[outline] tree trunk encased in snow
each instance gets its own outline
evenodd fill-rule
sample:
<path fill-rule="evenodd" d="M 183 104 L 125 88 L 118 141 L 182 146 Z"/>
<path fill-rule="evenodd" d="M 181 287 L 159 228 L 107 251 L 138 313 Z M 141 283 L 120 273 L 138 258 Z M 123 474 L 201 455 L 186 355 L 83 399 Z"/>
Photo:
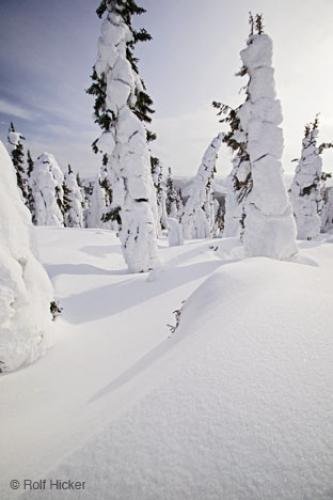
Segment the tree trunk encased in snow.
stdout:
<path fill-rule="evenodd" d="M 251 174 L 251 166 L 249 161 L 242 158 L 242 156 L 236 155 L 233 161 L 233 168 L 227 179 L 227 191 L 225 201 L 225 215 L 223 235 L 225 237 L 240 237 L 245 212 L 245 206 L 247 194 L 250 187 L 249 182 L 249 178 Z"/>
<path fill-rule="evenodd" d="M 0 277 L 0 371 L 5 372 L 14 370 L 35 360 L 45 352 L 47 341 L 47 333 L 51 324 L 50 303 L 52 299 L 52 286 L 46 273 L 34 255 L 34 248 L 31 236 L 33 229 L 28 211 L 21 200 L 17 186 L 13 166 L 8 154 L 0 141 L 1 184 L 0 209 L 1 214 L 0 221 Z"/>
<path fill-rule="evenodd" d="M 169 246 L 180 246 L 184 244 L 182 226 L 178 220 L 171 217 L 167 219 L 168 229 L 168 238 Z"/>
<path fill-rule="evenodd" d="M 223 134 L 220 134 L 214 138 L 205 152 L 199 169 L 195 177 L 192 182 L 190 195 L 184 208 L 184 213 L 182 218 L 183 234 L 186 239 L 199 238 L 208 238 L 211 234 L 211 230 L 214 223 L 211 219 L 211 214 L 210 205 L 212 201 L 212 183 L 216 169 L 216 163 L 218 152 L 222 144 Z"/>
<path fill-rule="evenodd" d="M 134 70 L 127 57 L 126 51 L 129 43 L 133 40 L 133 35 L 121 15 L 116 12 L 115 2 L 108 2 L 107 7 L 107 17 L 102 21 L 101 35 L 98 41 L 98 57 L 95 66 L 97 77 L 106 79 L 106 112 L 113 114 L 109 131 L 105 131 L 97 143 L 98 150 L 107 155 L 113 194 L 113 207 L 120 207 L 121 226 L 120 237 L 124 256 L 130 272 L 142 272 L 153 268 L 157 260 L 157 230 L 156 219 L 157 211 L 155 190 L 151 174 L 150 161 L 150 156 L 147 143 L 147 134 L 144 124 L 136 115 L 134 109 L 138 94 L 144 89 L 139 76 Z"/>
<path fill-rule="evenodd" d="M 102 184 L 105 179 L 105 171 L 103 174 L 102 170 L 96 178 L 93 186 L 93 190 L 89 200 L 89 207 L 87 217 L 87 227 L 92 228 L 110 229 L 114 229 L 115 224 L 112 220 L 106 221 L 104 220 L 105 216 L 111 208 L 111 206 L 108 198 L 108 194 Z"/>
<path fill-rule="evenodd" d="M 319 236 L 321 225 L 321 211 L 323 203 L 321 191 L 322 160 L 319 153 L 316 142 L 317 141 L 318 131 L 317 126 L 307 126 L 305 136 L 302 142 L 302 154 L 297 166 L 294 178 L 292 184 L 290 194 L 297 226 L 297 237 L 300 239 L 310 240 Z"/>
<path fill-rule="evenodd" d="M 333 227 L 333 187 L 326 187 L 325 191 L 323 196 L 324 204 L 321 215 L 321 228 L 322 232 L 325 232 L 332 231 Z"/>
<path fill-rule="evenodd" d="M 274 71 L 272 67 L 272 40 L 265 34 L 257 34 L 249 37 L 247 48 L 241 51 L 241 58 L 250 78 L 247 89 L 249 98 L 243 106 L 240 118 L 242 129 L 246 132 L 248 140 L 247 148 L 250 159 L 253 187 L 247 199 L 244 235 L 243 239 L 245 251 L 248 256 L 265 256 L 281 259 L 289 258 L 297 252 L 295 239 L 296 235 L 296 228 L 283 179 L 281 160 L 283 145 L 282 129 L 278 126 L 282 121 L 282 115 L 280 103 L 276 98 L 274 79 Z"/>
<path fill-rule="evenodd" d="M 35 220 L 37 225 L 46 225 L 63 227 L 64 223 L 62 210 L 63 200 L 63 187 L 64 175 L 53 155 L 48 153 L 44 153 L 37 158 L 34 164 L 34 168 L 30 178 L 30 183 L 33 195 L 35 206 Z"/>
<path fill-rule="evenodd" d="M 65 175 L 64 184 L 66 187 L 68 192 L 67 197 L 67 205 L 64 216 L 64 222 L 66 227 L 83 227 L 83 213 L 82 204 L 83 200 L 81 190 L 77 182 L 77 178 L 72 170 Z"/>

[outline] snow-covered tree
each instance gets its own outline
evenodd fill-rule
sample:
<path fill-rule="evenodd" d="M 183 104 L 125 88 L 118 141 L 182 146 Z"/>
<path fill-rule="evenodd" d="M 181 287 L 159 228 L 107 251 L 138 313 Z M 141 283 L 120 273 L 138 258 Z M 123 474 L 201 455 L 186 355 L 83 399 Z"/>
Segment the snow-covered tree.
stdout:
<path fill-rule="evenodd" d="M 121 221 L 120 237 L 125 260 L 131 272 L 146 271 L 154 267 L 157 257 L 156 196 L 150 169 L 150 156 L 147 143 L 147 132 L 144 123 L 151 121 L 150 114 L 152 101 L 145 91 L 145 87 L 139 75 L 134 50 L 136 42 L 150 40 L 150 36 L 144 29 L 137 31 L 132 27 L 132 15 L 144 13 L 144 9 L 138 6 L 134 0 L 103 0 L 97 10 L 99 17 L 104 17 L 98 44 L 98 54 L 92 77 L 93 83 L 87 92 L 95 96 L 95 113 L 96 121 L 103 130 L 103 134 L 93 145 L 95 151 L 107 156 L 113 195 L 113 208 L 118 210 Z"/>
<path fill-rule="evenodd" d="M 104 166 L 103 166 L 95 180 L 89 202 L 89 208 L 87 218 L 87 227 L 93 227 L 97 228 L 118 230 L 121 223 L 119 216 L 119 207 L 113 207 L 112 202 L 112 190 L 108 176 L 108 172 Z"/>
<path fill-rule="evenodd" d="M 324 203 L 322 189 L 322 160 L 320 155 L 325 149 L 333 146 L 331 143 L 324 143 L 317 147 L 318 129 L 319 123 L 317 115 L 314 122 L 305 126 L 305 134 L 302 143 L 302 153 L 296 169 L 290 192 L 297 228 L 297 238 L 311 240 L 319 235 L 321 227 L 321 213 Z"/>
<path fill-rule="evenodd" d="M 321 215 L 321 231 L 324 232 L 331 232 L 333 228 L 333 187 L 330 186 L 325 189 L 323 196 L 324 204 Z"/>
<path fill-rule="evenodd" d="M 191 187 L 190 195 L 186 203 L 182 219 L 183 231 L 184 237 L 189 239 L 194 238 L 206 238 L 211 236 L 211 232 L 214 222 L 214 216 L 212 216 L 211 203 L 212 205 L 212 183 L 216 170 L 216 163 L 218 152 L 221 146 L 223 136 L 220 132 L 212 141 L 205 152 L 198 171 L 192 182 Z"/>
<path fill-rule="evenodd" d="M 255 23 L 256 33 L 251 33 L 247 41 L 247 47 L 240 53 L 243 65 L 243 74 L 250 76 L 246 89 L 248 98 L 242 107 L 241 113 L 238 112 L 241 128 L 247 136 L 247 150 L 251 167 L 252 186 L 246 202 L 243 239 L 245 251 L 248 256 L 265 256 L 281 259 L 288 258 L 295 254 L 297 250 L 295 241 L 296 231 L 295 224 L 286 189 L 283 180 L 283 174 L 281 160 L 283 149 L 283 140 L 282 129 L 278 126 L 282 121 L 282 115 L 280 103 L 276 96 L 274 80 L 274 71 L 272 67 L 272 41 L 269 36 L 263 33 L 262 18 L 257 14 Z"/>
<path fill-rule="evenodd" d="M 66 175 L 65 175 L 63 187 L 64 193 L 64 223 L 66 227 L 83 227 L 83 217 L 82 202 L 83 202 L 81 190 L 77 182 L 77 177 L 74 173 L 70 165 L 68 165 L 68 171 Z"/>
<path fill-rule="evenodd" d="M 63 226 L 63 185 L 64 177 L 60 168 L 53 155 L 48 153 L 42 153 L 34 163 L 34 168 L 31 174 L 31 187 L 34 200 L 35 210 L 35 221 L 37 225 Z"/>
<path fill-rule="evenodd" d="M 1 171 L 0 196 L 0 252 L 1 256 L 0 261 L 0 372 L 9 372 L 32 362 L 44 353 L 47 346 L 47 334 L 51 323 L 50 304 L 52 300 L 52 289 L 51 284 L 46 273 L 34 255 L 34 245 L 31 232 L 32 227 L 28 210 L 24 205 L 18 191 L 13 166 L 9 155 L 0 141 L 0 167 Z"/>
<path fill-rule="evenodd" d="M 213 101 L 213 106 L 219 110 L 218 115 L 222 117 L 219 122 L 228 124 L 229 128 L 228 132 L 224 134 L 223 142 L 230 148 L 233 153 L 232 168 L 231 173 L 228 175 L 226 184 L 227 190 L 225 201 L 225 209 L 223 235 L 225 237 L 230 237 L 241 236 L 244 228 L 245 208 L 245 203 L 252 186 L 251 166 L 249 156 L 247 149 L 247 135 L 241 126 L 241 117 L 244 109 L 249 98 L 249 94 L 247 93 L 245 104 L 241 104 L 238 108 L 234 109 L 227 105 Z M 237 75 L 242 76 L 248 73 L 245 67 Z"/>
<path fill-rule="evenodd" d="M 168 175 L 166 181 L 166 207 L 167 215 L 172 218 L 176 218 L 177 219 L 179 214 L 178 213 L 179 208 L 178 203 L 179 203 L 179 199 L 177 191 L 174 186 L 173 177 L 171 167 L 169 167 L 168 170 Z"/>
<path fill-rule="evenodd" d="M 28 206 L 28 200 L 29 194 L 28 189 L 27 174 L 25 169 L 24 152 L 23 143 L 21 142 L 25 140 L 22 134 L 16 131 L 13 123 L 11 123 L 8 132 L 8 149 L 16 172 L 17 184 L 21 192 L 24 203 Z"/>
<path fill-rule="evenodd" d="M 183 245 L 184 241 L 183 240 L 183 231 L 181 223 L 180 223 L 177 219 L 169 217 L 171 218 L 167 218 L 168 230 L 168 238 L 169 246 L 178 246 Z"/>
<path fill-rule="evenodd" d="M 167 226 L 166 195 L 165 188 L 165 184 L 163 178 L 163 171 L 162 166 L 160 161 L 157 157 L 151 156 L 151 168 L 153 180 L 156 192 L 157 203 L 158 213 L 158 223 L 161 229 L 165 229 Z"/>

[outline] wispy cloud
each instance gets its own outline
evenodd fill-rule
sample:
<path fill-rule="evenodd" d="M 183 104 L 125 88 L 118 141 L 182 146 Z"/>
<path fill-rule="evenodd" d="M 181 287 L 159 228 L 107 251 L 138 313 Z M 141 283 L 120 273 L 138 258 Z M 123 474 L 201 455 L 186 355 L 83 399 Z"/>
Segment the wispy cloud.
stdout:
<path fill-rule="evenodd" d="M 33 113 L 26 109 L 18 105 L 9 102 L 2 99 L 0 99 L 0 112 L 9 116 L 12 116 L 27 120 L 32 120 L 35 118 L 34 117 Z"/>

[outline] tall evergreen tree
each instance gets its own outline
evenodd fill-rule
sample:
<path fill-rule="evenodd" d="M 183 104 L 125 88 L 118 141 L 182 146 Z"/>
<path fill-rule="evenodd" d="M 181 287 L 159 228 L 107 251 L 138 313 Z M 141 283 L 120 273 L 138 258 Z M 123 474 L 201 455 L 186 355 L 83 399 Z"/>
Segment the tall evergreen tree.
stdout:
<path fill-rule="evenodd" d="M 321 225 L 321 214 L 324 203 L 322 185 L 326 176 L 322 171 L 322 163 L 321 154 L 325 149 L 333 147 L 333 143 L 323 143 L 317 147 L 317 141 L 319 130 L 319 120 L 317 115 L 314 122 L 306 125 L 304 137 L 302 143 L 302 153 L 296 169 L 290 192 L 297 228 L 297 234 L 299 239 L 305 239 L 310 240 L 319 236 Z"/>
<path fill-rule="evenodd" d="M 92 77 L 93 82 L 87 92 L 95 96 L 95 119 L 103 131 L 102 136 L 93 143 L 93 150 L 107 156 L 107 163 L 110 173 L 113 195 L 113 207 L 118 210 L 121 221 L 120 237 L 124 256 L 130 271 L 135 272 L 146 271 L 154 267 L 157 257 L 157 230 L 155 217 L 156 197 L 150 170 L 150 157 L 147 142 L 148 133 L 143 123 L 151 122 L 152 102 L 138 73 L 137 60 L 134 55 L 134 49 L 137 42 L 152 39 L 145 29 L 135 30 L 132 25 L 132 17 L 137 14 L 142 14 L 145 10 L 138 6 L 134 0 L 103 0 L 97 10 L 98 17 L 103 18 L 101 33 L 98 43 L 98 54 Z"/>
<path fill-rule="evenodd" d="M 160 159 L 154 156 L 151 156 L 151 168 L 153 180 L 156 192 L 157 203 L 158 215 L 158 225 L 160 229 L 166 229 L 167 225 L 166 200 L 165 184 L 163 180 L 163 171 Z"/>
<path fill-rule="evenodd" d="M 274 77 L 274 71 L 272 67 L 272 40 L 263 30 L 262 16 L 257 15 L 253 26 L 253 19 L 251 23 L 252 32 L 247 41 L 247 47 L 240 52 L 243 65 L 242 73 L 248 75 L 249 79 L 246 88 L 247 100 L 238 116 L 240 120 L 240 126 L 247 139 L 246 153 L 248 153 L 251 171 L 252 185 L 246 201 L 243 239 L 245 252 L 249 256 L 264 256 L 281 259 L 288 258 L 295 254 L 297 250 L 295 239 L 296 228 L 283 179 L 281 160 L 283 149 L 283 137 L 282 130 L 279 126 L 282 121 L 282 114 L 280 102 L 276 97 Z"/>
<path fill-rule="evenodd" d="M 245 102 L 237 108 L 233 109 L 227 105 L 213 101 L 213 106 L 218 109 L 218 115 L 221 116 L 220 122 L 227 124 L 229 128 L 228 132 L 224 135 L 223 142 L 233 151 L 232 170 L 227 179 L 227 190 L 225 204 L 225 211 L 223 237 L 230 237 L 241 236 L 244 228 L 245 210 L 246 199 L 252 188 L 252 180 L 250 160 L 249 154 L 247 150 L 247 144 L 248 138 L 246 133 L 241 126 L 241 118 L 242 114 L 246 108 L 249 98 L 249 94 L 247 93 Z M 237 75 L 247 75 L 247 68 L 243 68 Z"/>
<path fill-rule="evenodd" d="M 28 199 L 29 195 L 27 179 L 27 175 L 25 169 L 24 152 L 23 143 L 22 143 L 25 139 L 22 134 L 16 131 L 13 123 L 11 122 L 8 132 L 8 147 L 12 160 L 16 172 L 17 184 L 20 190 L 24 203 L 28 206 L 29 204 Z"/>
<path fill-rule="evenodd" d="M 26 174 L 27 178 L 28 202 L 28 207 L 30 211 L 32 217 L 32 221 L 35 225 L 36 222 L 35 209 L 35 204 L 32 187 L 31 180 L 34 167 L 34 162 L 31 156 L 30 150 L 28 148 L 27 153 L 27 163 Z"/>
<path fill-rule="evenodd" d="M 64 195 L 63 199 L 64 217 L 64 223 L 65 227 L 83 227 L 83 223 L 82 196 L 81 190 L 77 182 L 77 177 L 74 173 L 70 165 L 68 165 L 68 172 L 65 174 L 63 186 Z"/>
<path fill-rule="evenodd" d="M 177 191 L 175 188 L 173 179 L 172 170 L 170 166 L 168 169 L 168 175 L 166 181 L 166 207 L 167 215 L 172 218 L 178 218 L 178 213 L 179 209 L 178 204 L 179 199 Z"/>
<path fill-rule="evenodd" d="M 64 203 L 63 196 L 63 186 L 64 176 L 56 160 L 52 154 L 44 153 L 37 158 L 34 164 L 34 168 L 31 175 L 31 186 L 34 199 L 35 213 L 35 223 L 38 225 L 63 226 L 63 207 Z"/>

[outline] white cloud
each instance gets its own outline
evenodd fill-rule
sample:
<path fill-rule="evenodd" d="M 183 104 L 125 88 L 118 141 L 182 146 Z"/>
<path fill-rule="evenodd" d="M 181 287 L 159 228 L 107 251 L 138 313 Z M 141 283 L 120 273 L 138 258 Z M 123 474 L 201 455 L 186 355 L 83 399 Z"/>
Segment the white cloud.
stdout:
<path fill-rule="evenodd" d="M 34 117 L 33 113 L 32 113 L 26 109 L 18 105 L 14 104 L 11 103 L 2 99 L 0 99 L 0 112 L 1 112 L 10 116 L 13 116 L 27 120 L 32 120 Z"/>

